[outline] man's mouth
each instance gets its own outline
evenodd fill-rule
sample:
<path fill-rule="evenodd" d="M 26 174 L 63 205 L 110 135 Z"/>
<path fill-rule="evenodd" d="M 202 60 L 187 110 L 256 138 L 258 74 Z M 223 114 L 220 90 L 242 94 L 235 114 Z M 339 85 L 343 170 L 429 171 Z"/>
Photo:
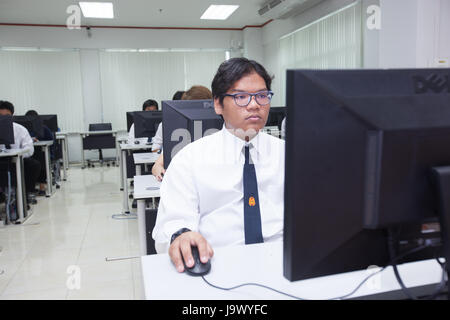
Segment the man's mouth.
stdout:
<path fill-rule="evenodd" d="M 248 117 L 247 116 L 246 120 L 260 120 L 261 118 L 260 116 L 256 115 L 252 115 Z"/>

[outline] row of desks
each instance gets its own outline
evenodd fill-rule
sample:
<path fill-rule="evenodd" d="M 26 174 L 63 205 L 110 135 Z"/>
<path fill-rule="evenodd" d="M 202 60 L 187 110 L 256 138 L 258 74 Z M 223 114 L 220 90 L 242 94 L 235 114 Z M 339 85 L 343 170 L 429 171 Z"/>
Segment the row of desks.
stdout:
<path fill-rule="evenodd" d="M 23 156 L 27 151 L 24 149 L 7 149 L 0 153 L 0 157 L 10 157 L 15 164 L 16 170 L 16 190 L 18 222 L 22 223 L 28 217 L 27 206 L 27 201 L 24 177 L 24 173 Z M 49 147 L 53 145 L 53 141 L 38 141 L 33 144 L 35 148 L 41 148 L 44 152 L 45 157 L 46 175 L 46 181 L 47 185 L 46 192 L 46 197 L 50 197 L 53 194 L 52 175 L 50 153 Z M 66 172 L 65 175 L 66 178 Z"/>

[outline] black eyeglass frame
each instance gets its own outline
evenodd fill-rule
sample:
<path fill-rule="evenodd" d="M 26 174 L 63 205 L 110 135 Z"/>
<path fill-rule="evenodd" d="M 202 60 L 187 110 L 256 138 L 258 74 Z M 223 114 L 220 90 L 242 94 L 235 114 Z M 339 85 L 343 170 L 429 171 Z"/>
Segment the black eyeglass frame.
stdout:
<path fill-rule="evenodd" d="M 233 97 L 233 99 L 236 105 L 240 107 L 247 107 L 250 103 L 253 97 L 255 97 L 255 99 L 256 103 L 260 106 L 264 106 L 269 105 L 274 94 L 274 92 L 269 90 L 263 90 L 265 91 L 260 91 L 255 93 L 241 92 L 236 93 L 232 94 L 224 94 L 222 95 L 223 97 L 228 96 Z M 248 101 L 247 104 L 243 105 L 238 104 L 236 100 L 236 96 L 241 95 L 244 94 L 249 95 Z M 257 95 L 262 93 L 267 93 L 269 98 L 269 102 L 265 104 L 261 104 L 258 100 Z"/>

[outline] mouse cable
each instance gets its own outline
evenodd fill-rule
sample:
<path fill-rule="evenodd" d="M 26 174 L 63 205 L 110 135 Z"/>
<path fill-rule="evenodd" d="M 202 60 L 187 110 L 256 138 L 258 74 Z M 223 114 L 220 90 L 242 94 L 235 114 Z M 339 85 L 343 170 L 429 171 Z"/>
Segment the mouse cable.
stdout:
<path fill-rule="evenodd" d="M 229 288 L 226 288 L 220 287 L 210 283 L 210 282 L 206 280 L 204 276 L 202 276 L 202 279 L 209 285 L 217 289 L 223 290 L 227 291 L 239 288 L 239 287 L 248 286 L 257 286 L 265 288 L 276 292 L 290 297 L 299 300 L 305 300 L 307 299 L 300 298 L 280 291 L 267 286 L 255 283 L 246 283 Z"/>
<path fill-rule="evenodd" d="M 247 286 L 257 286 L 268 289 L 286 296 L 293 298 L 297 300 L 308 300 L 308 299 L 295 296 L 278 290 L 261 284 L 253 283 L 246 283 L 229 288 L 225 288 L 212 284 L 208 281 L 206 280 L 204 276 L 202 276 L 202 279 L 209 285 L 217 289 L 229 291 L 230 290 L 236 289 L 240 287 Z M 344 296 L 335 298 L 327 299 L 330 300 L 334 300 L 343 299 L 354 294 L 365 282 L 375 275 L 383 271 L 386 267 L 385 267 L 380 270 L 368 276 L 350 293 Z"/>
<path fill-rule="evenodd" d="M 363 284 L 367 282 L 371 278 L 377 274 L 382 272 L 389 266 L 399 260 L 410 254 L 420 251 L 430 246 L 424 245 L 415 248 L 392 259 L 391 263 L 384 267 L 380 269 L 380 270 L 369 275 L 359 283 L 357 287 L 348 294 L 339 297 L 328 299 L 329 300 L 341 300 L 351 296 L 359 290 Z M 295 296 L 278 290 L 261 284 L 255 283 L 246 283 L 235 286 L 234 287 L 226 288 L 215 285 L 211 283 L 202 275 L 202 279 L 209 285 L 217 289 L 228 291 L 236 289 L 240 287 L 247 286 L 258 286 L 278 293 L 292 298 L 298 300 L 308 300 L 308 299 Z"/>

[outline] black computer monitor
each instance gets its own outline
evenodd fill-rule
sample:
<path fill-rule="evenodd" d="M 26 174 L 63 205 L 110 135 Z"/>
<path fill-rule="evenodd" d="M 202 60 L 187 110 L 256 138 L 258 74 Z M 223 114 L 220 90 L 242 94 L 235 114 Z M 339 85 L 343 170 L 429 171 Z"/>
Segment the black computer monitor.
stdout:
<path fill-rule="evenodd" d="M 163 119 L 163 141 L 164 167 L 167 169 L 173 156 L 186 145 L 204 136 L 215 132 L 222 129 L 223 123 L 222 117 L 216 114 L 214 110 L 213 100 L 174 100 L 170 101 L 162 101 Z"/>
<path fill-rule="evenodd" d="M 0 145 L 6 145 L 7 148 L 14 144 L 14 134 L 12 116 L 4 115 L 0 115 Z"/>
<path fill-rule="evenodd" d="M 54 133 L 58 131 L 58 127 L 57 116 L 56 114 L 50 114 L 48 115 L 39 115 L 39 117 L 42 121 L 45 126 L 46 126 Z"/>
<path fill-rule="evenodd" d="M 446 69 L 416 69 L 412 70 L 373 70 L 333 71 L 287 70 L 287 96 L 284 231 L 284 276 L 291 281 L 365 269 L 373 265 L 381 266 L 442 256 L 449 257 L 447 250 L 443 250 L 442 243 L 449 243 L 441 217 L 443 192 L 436 189 L 431 168 L 450 166 L 450 71 Z M 421 245 L 426 245 L 420 250 L 397 261 L 393 257 L 412 252 Z M 450 195 L 450 190 L 443 191 Z"/>
<path fill-rule="evenodd" d="M 280 131 L 282 122 L 286 115 L 286 107 L 280 107 L 272 106 L 269 111 L 268 119 L 265 126 L 277 126 Z"/>
<path fill-rule="evenodd" d="M 39 117 L 31 116 L 13 116 L 12 120 L 17 123 L 25 127 L 29 132 L 32 135 L 39 139 L 40 139 L 45 136 L 44 135 L 43 122 Z"/>
<path fill-rule="evenodd" d="M 162 111 L 141 111 L 139 112 L 134 112 L 133 116 L 134 124 L 135 138 L 143 138 L 145 137 L 150 139 L 155 136 L 159 123 L 161 123 L 163 118 Z"/>
<path fill-rule="evenodd" d="M 127 131 L 129 132 L 131 127 L 134 122 L 134 112 L 126 112 L 127 126 Z M 138 112 L 140 111 L 135 111 Z"/>

